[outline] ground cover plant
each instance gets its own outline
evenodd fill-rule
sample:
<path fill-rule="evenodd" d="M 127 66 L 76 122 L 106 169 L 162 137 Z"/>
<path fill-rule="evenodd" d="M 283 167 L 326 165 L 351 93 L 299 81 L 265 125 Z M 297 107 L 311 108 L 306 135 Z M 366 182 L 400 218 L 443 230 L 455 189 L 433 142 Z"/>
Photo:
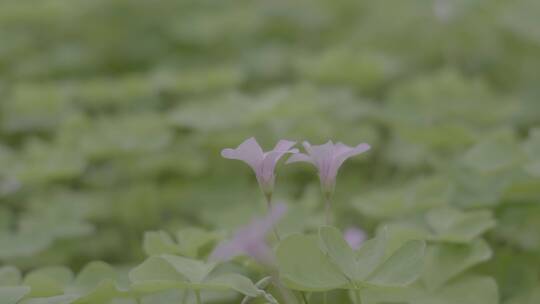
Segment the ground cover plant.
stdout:
<path fill-rule="evenodd" d="M 379 1 L 333 0 L 298 1 L 126 0 L 63 0 L 17 1 L 2 0 L 0 8 L 0 304 L 58 304 L 281 303 L 540 304 L 540 8 L 538 1 L 446 0 Z"/>

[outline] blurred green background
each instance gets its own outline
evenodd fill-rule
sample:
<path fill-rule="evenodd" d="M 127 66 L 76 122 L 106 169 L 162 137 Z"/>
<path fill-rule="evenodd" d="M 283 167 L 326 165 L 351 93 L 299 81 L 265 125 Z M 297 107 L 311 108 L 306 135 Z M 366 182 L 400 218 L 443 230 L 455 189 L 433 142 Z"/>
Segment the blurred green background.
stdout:
<path fill-rule="evenodd" d="M 350 160 L 339 174 L 335 205 L 341 229 L 353 223 L 370 231 L 381 222 L 416 216 L 434 206 L 451 205 L 464 209 L 488 208 L 494 211 L 498 224 L 488 237 L 497 254 L 494 261 L 511 258 L 514 277 L 537 276 L 540 271 L 540 68 L 540 2 L 535 0 L 418 0 L 396 1 L 319 0 L 227 1 L 203 0 L 63 0 L 20 1 L 0 0 L 0 263 L 15 264 L 23 269 L 64 263 L 77 269 L 88 261 L 98 259 L 120 265 L 142 261 L 141 243 L 143 231 L 161 229 L 173 232 L 181 228 L 195 226 L 207 229 L 233 229 L 265 207 L 251 171 L 243 163 L 222 159 L 218 152 L 225 147 L 234 147 L 252 135 L 268 150 L 279 139 L 308 140 L 316 144 L 332 139 L 351 145 L 368 141 L 374 148 L 368 153 Z M 307 165 L 278 166 L 277 197 L 303 209 L 296 214 L 298 221 L 318 223 L 320 198 L 315 172 Z M 513 293 L 502 284 L 503 297 Z M 507 284 L 517 284 L 509 275 Z"/>

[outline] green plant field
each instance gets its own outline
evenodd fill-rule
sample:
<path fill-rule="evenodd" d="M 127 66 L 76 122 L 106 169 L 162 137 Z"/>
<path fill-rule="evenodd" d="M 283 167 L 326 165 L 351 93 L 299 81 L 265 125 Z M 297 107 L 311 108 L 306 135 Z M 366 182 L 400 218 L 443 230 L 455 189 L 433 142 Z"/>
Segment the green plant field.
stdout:
<path fill-rule="evenodd" d="M 0 304 L 163 304 L 196 303 L 199 290 L 204 303 L 249 303 L 296 302 L 348 304 L 540 304 L 540 1 L 530 0 L 377 0 L 218 1 L 212 0 L 0 0 Z M 277 164 L 274 200 L 286 202 L 289 210 L 277 226 L 282 240 L 268 239 L 277 257 L 276 266 L 292 299 L 279 292 L 279 288 L 253 285 L 268 275 L 264 267 L 245 255 L 215 265 L 207 259 L 217 244 L 230 239 L 236 230 L 267 213 L 265 201 L 249 166 L 219 156 L 222 149 L 235 147 L 253 135 L 267 151 L 281 138 L 298 141 L 297 149 L 305 139 L 316 145 L 332 140 L 352 145 L 368 142 L 372 150 L 346 161 L 339 173 L 332 203 L 333 228 L 325 225 L 324 202 L 315 168 L 306 164 Z M 340 233 L 351 226 L 363 229 L 370 240 L 358 253 L 344 246 Z M 376 260 L 361 260 L 371 254 Z"/>

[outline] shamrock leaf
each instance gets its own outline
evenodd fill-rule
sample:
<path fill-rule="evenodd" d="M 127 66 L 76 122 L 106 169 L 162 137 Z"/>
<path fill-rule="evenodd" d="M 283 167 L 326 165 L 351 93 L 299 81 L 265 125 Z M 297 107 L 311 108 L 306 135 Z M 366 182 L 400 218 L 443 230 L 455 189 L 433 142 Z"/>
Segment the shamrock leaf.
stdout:
<path fill-rule="evenodd" d="M 414 282 L 420 275 L 423 270 L 424 258 L 425 249 L 426 245 L 424 241 L 415 240 L 407 242 L 395 252 L 383 263 L 375 271 L 367 280 L 367 284 L 382 286 L 405 286 Z"/>
<path fill-rule="evenodd" d="M 108 265 L 102 262 L 92 262 L 85 266 L 74 280 L 70 270 L 62 267 L 49 267 L 36 270 L 28 274 L 24 280 L 24 284 L 31 288 L 31 292 L 27 294 L 22 304 L 98 304 L 105 303 L 114 298 L 128 297 L 130 293 L 117 287 L 118 276 L 115 270 Z"/>
<path fill-rule="evenodd" d="M 386 232 L 384 231 L 376 238 L 365 242 L 356 252 L 347 244 L 339 230 L 333 227 L 326 226 L 320 228 L 318 242 L 313 236 L 293 235 L 282 241 L 278 247 L 277 256 L 282 276 L 291 288 L 309 291 L 317 291 L 341 288 L 357 288 L 363 285 L 392 286 L 402 286 L 410 284 L 418 278 L 422 270 L 425 247 L 424 241 L 408 241 L 392 252 L 387 252 L 387 245 Z"/>
<path fill-rule="evenodd" d="M 276 254 L 282 280 L 291 288 L 299 290 L 312 291 L 322 291 L 345 287 L 349 282 L 346 277 L 339 268 L 334 265 L 320 249 L 318 242 L 316 237 L 298 234 L 292 234 L 280 242 Z"/>
<path fill-rule="evenodd" d="M 429 289 L 433 289 L 441 286 L 450 280 L 476 264 L 480 263 L 489 259 L 492 254 L 491 250 L 486 242 L 482 240 L 477 240 L 469 244 L 440 243 L 431 245 L 428 247 L 426 271 L 423 273 L 422 280 Z"/>
<path fill-rule="evenodd" d="M 260 293 L 250 280 L 238 274 L 230 273 L 210 275 L 216 265 L 215 263 L 204 263 L 200 261 L 178 256 L 164 254 L 150 257 L 140 265 L 135 268 L 128 274 L 134 291 L 138 293 L 150 293 L 172 289 L 215 290 L 213 291 L 228 290 L 235 290 L 245 295 L 252 297 L 257 297 Z"/>
<path fill-rule="evenodd" d="M 479 276 L 465 276 L 437 290 L 428 290 L 419 284 L 404 288 L 389 288 L 371 287 L 364 289 L 361 295 L 363 304 L 378 304 L 393 303 L 416 304 L 457 304 L 498 304 L 499 302 L 496 282 L 492 278 Z M 473 290 L 477 292 L 471 292 Z"/>
<path fill-rule="evenodd" d="M 426 215 L 426 219 L 427 223 L 434 232 L 434 239 L 442 241 L 462 243 L 470 242 L 472 240 L 495 226 L 495 222 L 490 211 L 482 211 L 484 210 L 464 212 L 448 207 L 440 207 L 442 208 L 432 209 Z"/>

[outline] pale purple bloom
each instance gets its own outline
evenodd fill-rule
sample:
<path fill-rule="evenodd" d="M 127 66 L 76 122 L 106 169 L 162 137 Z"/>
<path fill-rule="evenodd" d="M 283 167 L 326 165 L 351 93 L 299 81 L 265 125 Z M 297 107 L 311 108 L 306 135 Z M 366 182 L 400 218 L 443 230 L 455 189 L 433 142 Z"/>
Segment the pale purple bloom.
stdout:
<path fill-rule="evenodd" d="M 339 142 L 335 144 L 331 141 L 329 141 L 322 145 L 312 145 L 307 141 L 302 144 L 308 154 L 300 153 L 295 154 L 288 159 L 287 164 L 290 163 L 303 161 L 308 162 L 317 167 L 321 184 L 323 191 L 326 195 L 330 195 L 334 190 L 337 173 L 341 165 L 349 158 L 362 153 L 370 149 L 370 145 L 366 143 L 361 143 L 355 147 L 351 147 Z"/>
<path fill-rule="evenodd" d="M 216 247 L 211 255 L 210 259 L 215 260 L 228 260 L 239 255 L 249 255 L 259 262 L 266 265 L 273 265 L 275 260 L 274 254 L 266 241 L 266 235 L 272 230 L 274 226 L 285 214 L 287 209 L 286 205 L 282 203 L 278 203 L 273 205 L 268 214 L 263 218 L 256 218 L 248 225 L 240 229 L 230 241 L 221 243 Z"/>
<path fill-rule="evenodd" d="M 252 168 L 256 175 L 257 180 L 261 188 L 266 195 L 272 194 L 275 180 L 275 175 L 274 170 L 277 163 L 282 156 L 287 153 L 297 153 L 298 149 L 290 149 L 297 143 L 293 141 L 280 140 L 276 145 L 272 151 L 264 152 L 254 137 L 252 137 L 246 140 L 235 149 L 223 149 L 221 154 L 224 158 L 240 160 L 248 164 Z"/>
<path fill-rule="evenodd" d="M 344 238 L 351 248 L 355 250 L 359 249 L 362 244 L 366 239 L 366 233 L 362 230 L 358 228 L 354 227 L 350 227 L 344 231 Z"/>

